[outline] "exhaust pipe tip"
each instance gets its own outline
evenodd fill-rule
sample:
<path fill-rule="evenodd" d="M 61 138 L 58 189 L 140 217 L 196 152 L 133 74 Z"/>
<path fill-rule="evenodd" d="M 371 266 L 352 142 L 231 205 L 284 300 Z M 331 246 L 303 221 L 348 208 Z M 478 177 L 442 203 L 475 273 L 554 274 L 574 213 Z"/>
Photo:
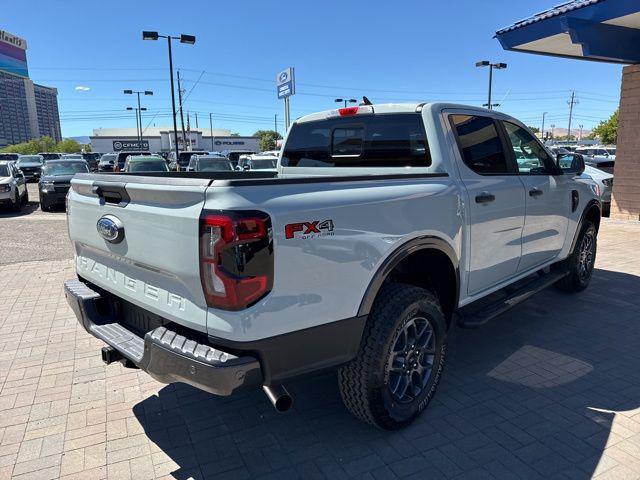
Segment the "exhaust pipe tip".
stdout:
<path fill-rule="evenodd" d="M 270 401 L 274 407 L 278 412 L 283 413 L 289 410 L 293 404 L 293 400 L 291 396 L 285 388 L 285 387 L 281 385 L 271 387 L 269 386 L 263 386 L 263 390 Z"/>

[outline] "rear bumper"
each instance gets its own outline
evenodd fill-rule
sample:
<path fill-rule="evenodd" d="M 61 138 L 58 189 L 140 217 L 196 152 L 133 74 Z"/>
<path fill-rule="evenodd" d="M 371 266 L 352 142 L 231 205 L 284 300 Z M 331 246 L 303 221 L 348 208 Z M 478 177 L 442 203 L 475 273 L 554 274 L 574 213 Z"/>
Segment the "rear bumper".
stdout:
<path fill-rule="evenodd" d="M 65 297 L 85 330 L 114 348 L 138 367 L 162 383 L 183 382 L 216 395 L 227 396 L 239 390 L 262 385 L 263 378 L 259 362 L 256 358 L 249 356 L 236 356 L 197 342 L 164 327 L 158 327 L 146 333 L 143 338 L 130 331 L 109 314 L 103 314 L 99 304 L 102 296 L 79 280 L 71 280 L 64 283 Z"/>

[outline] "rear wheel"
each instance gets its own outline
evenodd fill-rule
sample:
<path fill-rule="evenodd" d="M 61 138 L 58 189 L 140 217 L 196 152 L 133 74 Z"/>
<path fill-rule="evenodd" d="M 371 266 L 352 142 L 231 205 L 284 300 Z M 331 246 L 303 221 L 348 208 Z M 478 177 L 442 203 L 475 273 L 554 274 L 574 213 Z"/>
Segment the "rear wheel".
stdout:
<path fill-rule="evenodd" d="M 344 404 L 352 414 L 361 420 L 384 429 L 392 430 L 401 428 L 411 423 L 427 406 L 437 387 L 445 361 L 447 338 L 447 325 L 437 297 L 430 291 L 410 285 L 390 284 L 383 289 L 377 297 L 368 320 L 357 357 L 349 364 L 341 368 L 338 373 L 340 391 Z"/>
<path fill-rule="evenodd" d="M 582 226 L 577 242 L 571 255 L 566 261 L 566 265 L 570 273 L 555 285 L 562 290 L 569 292 L 578 292 L 584 290 L 590 282 L 596 258 L 597 244 L 597 232 L 594 223 L 590 221 L 585 221 Z"/>
<path fill-rule="evenodd" d="M 25 205 L 29 203 L 29 197 L 28 190 L 25 184 L 25 192 L 23 196 L 22 201 L 23 205 Z"/>
<path fill-rule="evenodd" d="M 17 212 L 21 211 L 22 206 L 21 199 L 19 195 L 18 190 L 16 189 L 14 194 L 14 198 L 12 202 L 12 211 Z"/>

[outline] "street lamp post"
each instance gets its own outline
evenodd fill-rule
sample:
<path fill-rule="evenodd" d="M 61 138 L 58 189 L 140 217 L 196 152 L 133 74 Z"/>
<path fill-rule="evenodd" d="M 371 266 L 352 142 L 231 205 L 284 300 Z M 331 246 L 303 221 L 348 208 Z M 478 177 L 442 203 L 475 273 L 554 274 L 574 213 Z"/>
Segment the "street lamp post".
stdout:
<path fill-rule="evenodd" d="M 348 103 L 357 103 L 357 100 L 352 98 L 350 99 L 337 98 L 334 100 L 336 103 L 340 103 L 344 102 L 344 107 L 346 108 Z"/>
<path fill-rule="evenodd" d="M 178 37 L 167 35 L 159 35 L 157 31 L 142 31 L 142 40 L 157 40 L 160 38 L 167 38 L 168 46 L 169 66 L 172 108 L 174 136 L 176 162 L 177 164 L 179 151 L 178 144 L 178 139 L 176 115 L 175 98 L 173 72 L 172 47 L 171 39 L 175 39 L 180 41 L 180 43 L 193 45 L 196 40 L 196 36 L 182 34 Z"/>
<path fill-rule="evenodd" d="M 542 117 L 541 134 L 541 138 L 544 143 L 544 131 L 545 117 L 548 112 L 543 112 Z"/>
<path fill-rule="evenodd" d="M 141 111 L 140 94 L 149 95 L 153 95 L 153 91 L 146 90 L 144 91 L 135 91 L 130 89 L 123 90 L 123 94 L 137 94 L 137 105 L 138 103 L 137 114 L 138 136 L 138 142 L 142 141 L 143 130 L 142 127 Z"/>
<path fill-rule="evenodd" d="M 141 119 L 141 111 L 145 111 L 148 110 L 144 107 L 139 108 L 133 107 L 126 107 L 126 110 L 131 111 L 135 111 L 136 119 L 137 136 L 140 147 L 141 139 L 142 122 Z"/>
<path fill-rule="evenodd" d="M 490 110 L 495 106 L 499 106 L 499 104 L 492 104 L 491 100 L 492 94 L 492 81 L 493 69 L 507 69 L 507 63 L 492 63 L 489 61 L 480 61 L 476 63 L 476 67 L 484 67 L 489 66 L 489 77 L 488 96 L 488 100 L 486 104 L 482 106 L 486 106 Z"/>
<path fill-rule="evenodd" d="M 551 124 L 550 127 L 551 125 L 551 138 L 554 139 L 554 132 L 555 124 Z"/>

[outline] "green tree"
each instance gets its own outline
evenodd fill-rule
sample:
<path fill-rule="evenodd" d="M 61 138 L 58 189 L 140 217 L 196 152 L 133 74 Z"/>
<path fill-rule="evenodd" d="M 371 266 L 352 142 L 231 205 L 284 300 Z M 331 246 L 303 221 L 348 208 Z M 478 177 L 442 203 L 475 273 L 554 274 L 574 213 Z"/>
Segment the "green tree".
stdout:
<path fill-rule="evenodd" d="M 540 129 L 536 127 L 532 126 L 529 125 L 528 128 L 533 132 L 531 133 L 538 134 L 540 131 Z"/>
<path fill-rule="evenodd" d="M 57 143 L 56 148 L 57 151 L 63 153 L 76 153 L 80 152 L 82 148 L 80 144 L 76 141 L 72 139 L 64 139 Z"/>
<path fill-rule="evenodd" d="M 262 151 L 272 150 L 276 148 L 276 141 L 282 139 L 282 137 L 280 134 L 272 130 L 258 130 L 252 135 L 260 139 L 259 143 L 260 149 Z"/>
<path fill-rule="evenodd" d="M 615 144 L 617 140 L 618 124 L 618 115 L 619 111 L 617 109 L 611 116 L 610 118 L 605 121 L 600 122 L 598 126 L 593 129 L 592 134 L 594 138 L 599 138 L 603 144 Z"/>
<path fill-rule="evenodd" d="M 50 137 L 44 136 L 37 139 L 33 139 L 27 142 L 7 146 L 1 151 L 6 152 L 24 154 L 35 154 L 41 152 L 55 151 L 56 145 L 55 141 Z"/>

